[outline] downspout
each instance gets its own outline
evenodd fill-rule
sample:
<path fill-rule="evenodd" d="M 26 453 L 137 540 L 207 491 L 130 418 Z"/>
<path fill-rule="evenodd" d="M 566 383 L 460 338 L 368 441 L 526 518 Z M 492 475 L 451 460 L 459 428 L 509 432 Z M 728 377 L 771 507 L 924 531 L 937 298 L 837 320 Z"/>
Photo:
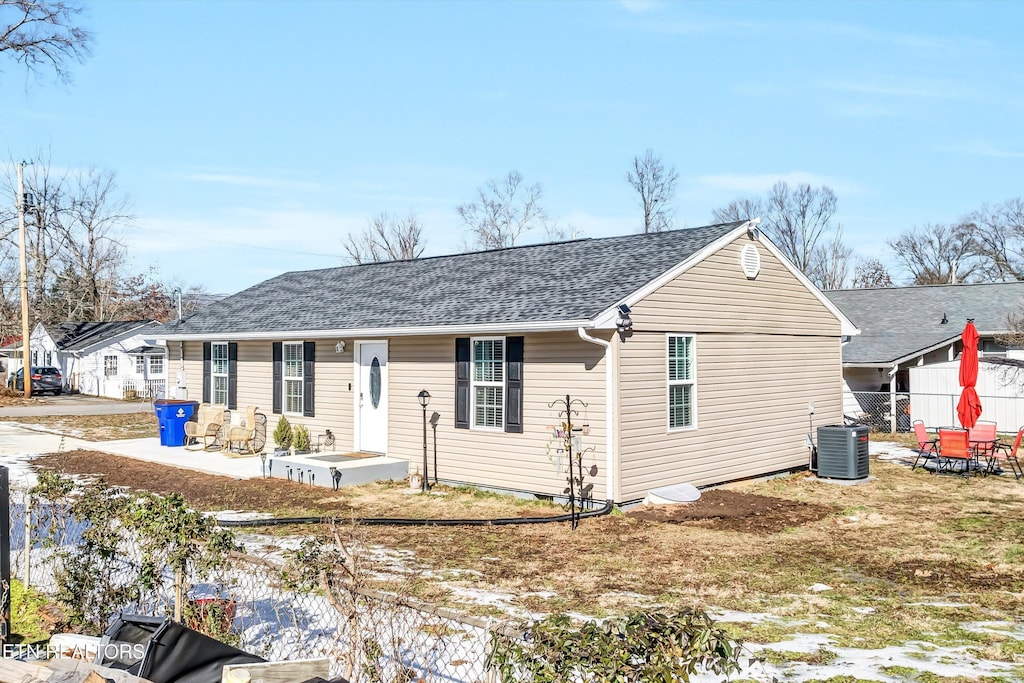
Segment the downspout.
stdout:
<path fill-rule="evenodd" d="M 606 376 L 605 419 L 606 490 L 606 499 L 611 503 L 615 503 L 614 457 L 613 440 L 615 429 L 613 413 L 614 389 L 613 385 L 614 371 L 611 355 L 612 342 L 591 336 L 582 327 L 578 327 L 577 331 L 580 338 L 584 341 L 604 347 L 605 353 Z"/>

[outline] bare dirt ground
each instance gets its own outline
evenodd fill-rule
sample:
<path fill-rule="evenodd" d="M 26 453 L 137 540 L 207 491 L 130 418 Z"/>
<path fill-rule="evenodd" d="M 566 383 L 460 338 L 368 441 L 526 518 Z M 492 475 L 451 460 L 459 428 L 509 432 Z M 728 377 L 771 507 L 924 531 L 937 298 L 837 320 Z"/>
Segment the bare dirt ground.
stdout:
<path fill-rule="evenodd" d="M 68 435 L 92 441 L 127 439 L 159 436 L 158 424 L 155 414 L 151 411 L 120 414 L 98 415 L 47 415 L 0 417 L 1 421 L 13 421 L 23 424 L 32 424 L 42 426 L 49 430 L 67 433 Z"/>

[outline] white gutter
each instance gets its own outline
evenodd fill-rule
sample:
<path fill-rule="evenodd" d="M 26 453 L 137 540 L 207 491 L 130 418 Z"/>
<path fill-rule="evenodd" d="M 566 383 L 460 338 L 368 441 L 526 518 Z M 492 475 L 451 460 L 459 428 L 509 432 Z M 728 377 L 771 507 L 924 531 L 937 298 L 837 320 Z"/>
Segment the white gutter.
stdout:
<path fill-rule="evenodd" d="M 182 334 L 168 333 L 155 335 L 156 338 L 172 341 L 244 340 L 317 339 L 336 337 L 350 337 L 366 338 L 423 335 L 495 334 L 510 333 L 571 331 L 581 326 L 595 327 L 593 319 L 580 320 L 548 321 L 521 323 L 472 324 L 437 326 L 320 329 L 310 330 L 271 330 L 256 332 L 238 332 L 188 333 Z M 608 329 L 614 329 L 613 323 Z"/>
<path fill-rule="evenodd" d="M 579 336 L 582 340 L 604 347 L 605 351 L 606 379 L 605 398 L 605 444 L 606 466 L 606 499 L 614 503 L 616 499 L 614 468 L 614 458 L 613 439 L 614 435 L 613 406 L 614 394 L 613 379 L 614 375 L 611 354 L 612 342 L 593 337 L 588 334 L 581 325 L 577 330 Z"/>

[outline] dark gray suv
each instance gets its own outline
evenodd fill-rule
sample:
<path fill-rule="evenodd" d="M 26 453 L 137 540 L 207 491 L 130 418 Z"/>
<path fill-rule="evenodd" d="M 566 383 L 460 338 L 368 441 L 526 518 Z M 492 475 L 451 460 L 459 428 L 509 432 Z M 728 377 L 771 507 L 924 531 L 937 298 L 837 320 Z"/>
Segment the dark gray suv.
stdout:
<path fill-rule="evenodd" d="M 58 368 L 49 366 L 31 367 L 31 393 L 37 394 L 51 393 L 56 396 L 62 393 L 62 376 Z M 9 380 L 9 386 L 20 391 L 24 391 L 23 369 L 19 369 Z"/>

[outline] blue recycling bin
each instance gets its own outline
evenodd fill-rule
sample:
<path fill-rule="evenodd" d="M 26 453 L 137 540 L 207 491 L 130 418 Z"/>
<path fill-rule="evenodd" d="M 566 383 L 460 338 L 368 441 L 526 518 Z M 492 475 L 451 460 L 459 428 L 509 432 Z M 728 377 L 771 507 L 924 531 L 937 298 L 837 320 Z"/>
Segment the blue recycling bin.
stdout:
<path fill-rule="evenodd" d="M 158 420 L 160 444 L 164 446 L 180 447 L 185 445 L 185 423 L 189 421 L 197 408 L 197 402 L 192 401 L 169 399 L 159 399 L 154 402 L 154 410 Z"/>

